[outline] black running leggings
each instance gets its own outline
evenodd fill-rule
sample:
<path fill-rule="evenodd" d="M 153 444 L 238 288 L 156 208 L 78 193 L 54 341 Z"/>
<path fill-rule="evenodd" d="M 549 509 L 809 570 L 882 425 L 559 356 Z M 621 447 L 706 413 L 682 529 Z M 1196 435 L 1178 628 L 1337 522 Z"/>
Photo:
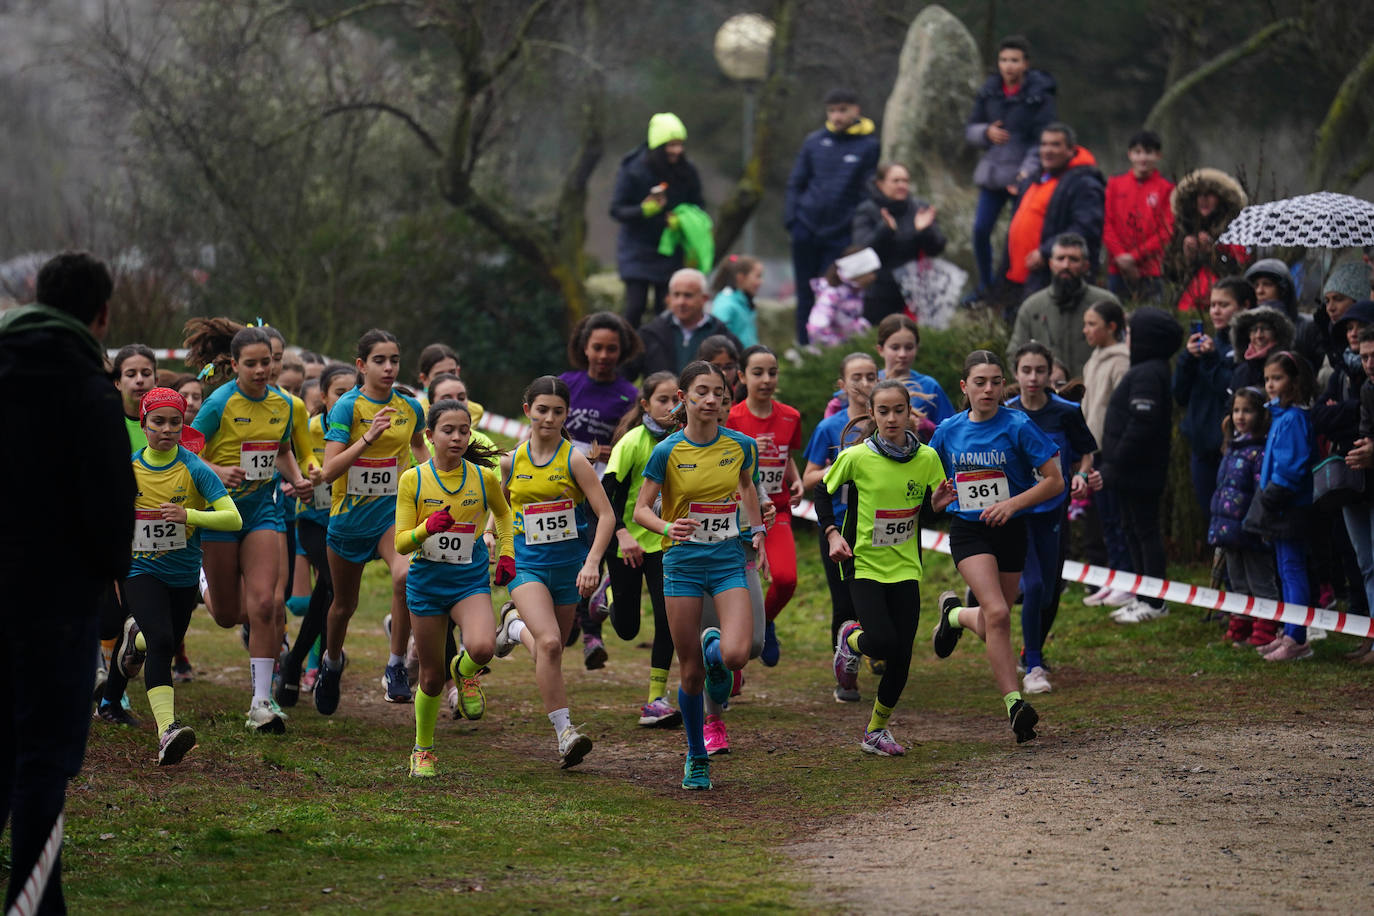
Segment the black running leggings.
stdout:
<path fill-rule="evenodd" d="M 821 533 L 819 541 L 821 558 L 832 603 L 832 615 L 829 644 L 832 650 L 835 645 L 839 629 L 848 620 L 856 619 L 855 604 L 842 576 L 839 565 L 830 559 L 827 535 Z"/>
<path fill-rule="evenodd" d="M 184 637 L 198 599 L 198 585 L 172 587 L 151 574 L 141 574 L 125 580 L 122 586 L 125 603 L 143 633 L 147 648 L 146 660 L 143 668 L 145 687 L 172 686 L 172 664 L 177 649 Z"/>
<path fill-rule="evenodd" d="M 919 620 L 920 602 L 919 582 L 913 580 L 891 583 L 883 583 L 866 579 L 852 579 L 847 583 L 862 631 L 858 641 L 860 652 L 870 658 L 884 660 L 886 665 L 878 687 L 877 698 L 882 705 L 891 708 L 896 706 L 907 683 L 913 648 Z"/>
<path fill-rule="evenodd" d="M 304 662 L 317 638 L 323 633 L 328 611 L 333 599 L 332 581 L 326 549 L 326 528 L 316 523 L 302 518 L 296 521 L 297 538 L 306 551 L 309 562 L 315 572 L 316 579 L 307 610 L 287 659 L 288 666 L 297 671 Z"/>
<path fill-rule="evenodd" d="M 107 671 L 107 676 L 102 692 L 102 700 L 112 703 L 120 703 L 127 688 L 127 680 L 119 669 L 117 662 L 121 632 L 128 613 L 121 593 L 117 592 L 115 587 L 112 583 L 101 595 L 98 606 L 99 618 L 99 636 L 102 641 L 112 639 L 116 640 Z M 120 582 L 118 587 L 123 588 L 124 583 Z"/>
<path fill-rule="evenodd" d="M 606 560 L 613 596 L 611 621 L 618 636 L 624 640 L 634 639 L 640 631 L 642 584 L 647 584 L 654 618 L 654 633 L 651 651 L 651 668 L 667 669 L 671 667 L 674 649 L 666 613 L 666 604 L 663 592 L 663 560 L 661 552 L 645 553 L 640 567 L 630 567 L 617 553 L 607 554 Z"/>

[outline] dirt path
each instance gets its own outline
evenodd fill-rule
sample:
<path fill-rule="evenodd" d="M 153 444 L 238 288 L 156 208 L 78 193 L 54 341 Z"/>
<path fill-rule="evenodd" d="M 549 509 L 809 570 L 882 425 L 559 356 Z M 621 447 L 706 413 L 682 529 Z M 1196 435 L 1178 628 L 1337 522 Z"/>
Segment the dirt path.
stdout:
<path fill-rule="evenodd" d="M 844 912 L 901 913 L 1054 911 L 1063 913 L 1367 911 L 1374 905 L 1374 871 L 1369 844 L 1374 832 L 1374 761 L 1370 753 L 1374 710 L 1355 710 L 1339 722 L 1319 720 L 1246 728 L 1183 727 L 1084 738 L 1047 739 L 994 760 L 962 766 L 952 772 L 953 788 L 902 808 L 854 818 L 791 848 L 796 861 L 817 886 L 821 908 Z"/>

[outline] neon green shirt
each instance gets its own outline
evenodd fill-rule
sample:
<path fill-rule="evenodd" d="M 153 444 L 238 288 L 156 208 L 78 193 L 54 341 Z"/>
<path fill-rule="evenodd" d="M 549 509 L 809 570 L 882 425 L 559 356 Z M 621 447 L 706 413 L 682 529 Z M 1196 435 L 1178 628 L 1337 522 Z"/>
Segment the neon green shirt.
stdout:
<path fill-rule="evenodd" d="M 622 518 L 626 528 L 647 554 L 662 551 L 662 537 L 638 524 L 633 518 L 634 509 L 643 480 L 642 473 L 657 442 L 652 435 L 642 424 L 628 431 L 614 446 L 605 471 L 624 484 L 628 484 L 629 489 Z"/>

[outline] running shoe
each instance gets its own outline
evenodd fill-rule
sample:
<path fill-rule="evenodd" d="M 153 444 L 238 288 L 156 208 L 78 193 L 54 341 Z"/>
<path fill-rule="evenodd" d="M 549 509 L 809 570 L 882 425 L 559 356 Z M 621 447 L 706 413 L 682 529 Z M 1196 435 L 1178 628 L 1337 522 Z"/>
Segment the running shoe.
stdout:
<path fill-rule="evenodd" d="M 146 650 L 139 650 L 136 646 L 137 637 L 140 631 L 138 625 L 132 616 L 125 620 L 122 631 L 118 664 L 120 670 L 128 680 L 134 680 L 141 671 L 146 657 Z"/>
<path fill-rule="evenodd" d="M 712 664 L 707 657 L 707 647 L 715 643 L 719 649 L 720 631 L 718 627 L 708 627 L 701 633 L 701 644 L 706 667 L 706 691 L 710 698 L 718 704 L 723 705 L 728 702 L 733 681 L 732 675 L 722 661 Z"/>
<path fill-rule="evenodd" d="M 949 614 L 960 608 L 959 599 L 953 591 L 946 591 L 939 596 L 939 614 L 933 636 L 933 649 L 938 658 L 945 658 L 951 655 L 963 634 L 964 628 L 952 626 L 949 622 Z"/>
<path fill-rule="evenodd" d="M 1024 700 L 1018 698 L 1007 713 L 1018 744 L 1035 739 L 1037 735 L 1035 727 L 1038 722 L 1038 715 L 1032 706 Z"/>
<path fill-rule="evenodd" d="M 385 689 L 385 701 L 391 703 L 408 703 L 412 701 L 413 697 L 405 664 L 403 662 L 387 666 L 384 673 L 383 682 Z"/>
<path fill-rule="evenodd" d="M 160 736 L 159 742 L 158 765 L 163 766 L 178 764 L 184 757 L 196 744 L 196 736 L 194 730 L 174 721 L 167 726 Z"/>
<path fill-rule="evenodd" d="M 307 669 L 301 678 L 300 685 L 302 691 L 310 693 L 314 693 L 316 683 L 318 679 L 320 669 L 317 667 Z"/>
<path fill-rule="evenodd" d="M 1169 615 L 1169 608 L 1165 605 L 1154 606 L 1142 600 L 1137 600 L 1121 608 L 1111 614 L 1111 619 L 1120 624 L 1126 625 L 1144 622 Z"/>
<path fill-rule="evenodd" d="M 518 611 L 513 601 L 508 601 L 501 607 L 500 620 L 495 643 L 495 656 L 503 658 L 508 656 L 515 646 L 519 644 L 519 640 L 511 636 L 510 631 L 511 624 L 515 621 L 521 619 Z"/>
<path fill-rule="evenodd" d="M 259 699 L 251 705 L 246 718 L 245 725 L 249 729 L 259 733 L 272 734 L 284 734 L 286 730 L 284 716 L 270 699 Z"/>
<path fill-rule="evenodd" d="M 730 753 L 730 749 L 728 737 L 723 721 L 720 716 L 708 715 L 705 720 L 703 731 L 704 741 L 708 756 L 713 756 Z"/>
<path fill-rule="evenodd" d="M 139 723 L 138 719 L 127 709 L 121 704 L 102 701 L 99 705 L 97 714 L 100 719 L 110 723 L 129 727 L 137 727 Z"/>
<path fill-rule="evenodd" d="M 341 653 L 340 660 L 340 667 L 336 670 L 330 667 L 326 662 L 322 661 L 314 687 L 314 702 L 317 712 L 323 715 L 332 715 L 336 710 L 340 701 L 340 690 L 341 676 L 347 665 L 347 653 Z"/>
<path fill-rule="evenodd" d="M 684 775 L 681 788 L 688 790 L 709 790 L 713 788 L 713 784 L 710 778 L 710 771 L 709 756 L 693 756 L 689 755 L 686 759 L 684 766 Z"/>
<path fill-rule="evenodd" d="M 860 747 L 863 752 L 886 757 L 905 755 L 905 748 L 896 742 L 888 729 L 884 728 L 873 731 L 867 731 L 861 743 Z"/>
<path fill-rule="evenodd" d="M 885 674 L 886 668 L 885 660 L 869 657 L 865 657 L 866 664 L 870 672 L 875 676 L 880 677 Z"/>
<path fill-rule="evenodd" d="M 1270 640 L 1259 645 L 1256 648 L 1257 653 L 1265 657 L 1282 646 L 1285 638 L 1284 634 L 1280 633 Z M 1252 634 L 1252 639 L 1254 638 L 1254 634 Z"/>
<path fill-rule="evenodd" d="M 605 575 L 595 592 L 591 596 L 588 603 L 588 618 L 594 623 L 604 622 L 610 615 L 612 603 L 612 595 L 609 575 Z"/>
<path fill-rule="evenodd" d="M 1312 657 L 1314 652 L 1309 642 L 1298 643 L 1290 637 L 1285 636 L 1280 646 L 1264 656 L 1265 661 L 1275 662 L 1306 659 Z"/>
<path fill-rule="evenodd" d="M 1035 666 L 1025 673 L 1022 690 L 1023 694 L 1037 694 L 1050 692 L 1052 688 L 1047 676 L 1046 670 L 1040 666 Z"/>
<path fill-rule="evenodd" d="M 484 714 L 486 706 L 486 699 L 478 676 L 471 677 L 460 677 L 455 680 L 455 687 L 458 692 L 458 702 L 454 710 L 461 713 L 462 717 L 472 721 L 480 720 Z"/>
<path fill-rule="evenodd" d="M 681 715 L 679 711 L 670 705 L 665 697 L 659 697 L 641 706 L 638 724 L 647 727 L 672 728 L 678 726 L 681 721 Z"/>
<path fill-rule="evenodd" d="M 448 705 L 451 711 L 451 715 L 454 720 L 460 720 L 462 717 L 462 712 L 459 703 L 459 698 L 457 686 L 451 686 L 448 691 L 446 699 Z"/>
<path fill-rule="evenodd" d="M 608 658 L 608 654 L 603 641 L 600 637 L 590 633 L 583 633 L 583 648 L 584 664 L 587 670 L 597 670 L 604 667 Z"/>
<path fill-rule="evenodd" d="M 833 660 L 833 671 L 839 687 L 848 690 L 857 690 L 857 674 L 861 656 L 848 645 L 848 638 L 860 625 L 852 619 L 842 624 L 837 635 Z"/>
<path fill-rule="evenodd" d="M 780 644 L 776 635 L 775 625 L 774 621 L 767 621 L 765 629 L 763 646 L 759 657 L 762 664 L 767 667 L 773 667 L 777 665 L 780 659 Z"/>
<path fill-rule="evenodd" d="M 187 657 L 183 655 L 176 658 L 173 668 L 173 682 L 179 684 L 192 682 L 194 677 L 193 668 Z"/>
<path fill-rule="evenodd" d="M 389 611 L 383 618 L 383 624 L 384 632 L 388 642 L 390 642 L 392 633 L 392 615 Z"/>
<path fill-rule="evenodd" d="M 92 698 L 93 702 L 99 703 L 103 697 L 104 687 L 108 677 L 108 664 L 102 651 L 97 654 L 97 663 Z"/>
<path fill-rule="evenodd" d="M 833 689 L 833 695 L 836 702 L 847 703 L 855 703 L 861 701 L 861 694 L 857 687 L 853 688 L 845 688 L 838 685 Z"/>
<path fill-rule="evenodd" d="M 277 673 L 274 677 L 274 698 L 280 707 L 290 708 L 297 705 L 300 691 L 300 665 L 291 663 L 291 653 L 285 652 L 279 657 Z"/>
<path fill-rule="evenodd" d="M 1113 590 L 1102 603 L 1107 606 L 1114 607 L 1121 607 L 1131 603 L 1136 597 L 1133 593 L 1121 590 Z"/>
<path fill-rule="evenodd" d="M 1102 586 L 1093 591 L 1082 599 L 1082 603 L 1086 606 L 1093 607 L 1103 605 L 1112 594 L 1114 590 L 1106 586 Z"/>
<path fill-rule="evenodd" d="M 423 749 L 417 748 L 411 752 L 409 764 L 409 776 L 415 778 L 432 778 L 436 776 L 435 765 L 436 759 L 432 749 L 427 748 Z"/>
<path fill-rule="evenodd" d="M 559 735 L 558 742 L 560 761 L 560 768 L 566 769 L 575 766 L 581 762 L 590 751 L 593 745 L 591 739 L 580 733 L 575 726 L 570 725 Z"/>

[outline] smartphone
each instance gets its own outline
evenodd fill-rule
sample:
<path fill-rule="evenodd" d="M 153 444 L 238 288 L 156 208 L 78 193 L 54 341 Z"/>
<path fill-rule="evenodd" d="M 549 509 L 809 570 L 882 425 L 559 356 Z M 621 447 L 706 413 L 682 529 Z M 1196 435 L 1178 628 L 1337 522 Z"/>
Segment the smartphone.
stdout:
<path fill-rule="evenodd" d="M 1192 323 L 1192 334 L 1204 334 L 1204 324 L 1201 320 L 1197 320 Z"/>

